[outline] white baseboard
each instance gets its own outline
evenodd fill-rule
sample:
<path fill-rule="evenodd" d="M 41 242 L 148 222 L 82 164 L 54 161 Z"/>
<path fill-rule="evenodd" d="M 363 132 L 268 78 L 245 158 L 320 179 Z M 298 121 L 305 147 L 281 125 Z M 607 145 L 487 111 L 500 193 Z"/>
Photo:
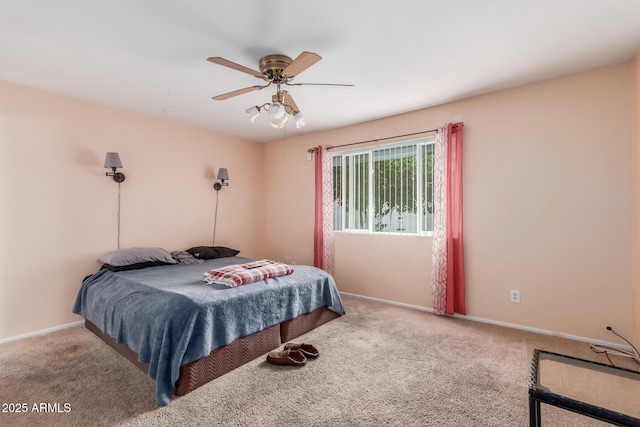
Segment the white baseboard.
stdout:
<path fill-rule="evenodd" d="M 605 341 L 591 339 L 574 335 L 566 334 L 535 328 L 514 324 L 488 319 L 472 316 L 458 314 L 454 314 L 454 318 L 460 318 L 477 322 L 491 324 L 516 329 L 547 335 L 551 335 L 582 342 L 599 345 L 603 345 L 629 351 L 633 349 L 628 346 Z M 434 309 L 425 307 L 413 305 L 377 298 L 344 292 L 340 292 L 341 295 L 353 297 L 377 302 L 392 305 L 418 310 L 433 313 Z"/>
<path fill-rule="evenodd" d="M 44 329 L 24 334 L 7 338 L 0 339 L 0 345 L 6 343 L 23 339 L 44 334 L 72 327 L 81 326 L 84 324 L 84 320 L 78 321 L 54 327 Z"/>

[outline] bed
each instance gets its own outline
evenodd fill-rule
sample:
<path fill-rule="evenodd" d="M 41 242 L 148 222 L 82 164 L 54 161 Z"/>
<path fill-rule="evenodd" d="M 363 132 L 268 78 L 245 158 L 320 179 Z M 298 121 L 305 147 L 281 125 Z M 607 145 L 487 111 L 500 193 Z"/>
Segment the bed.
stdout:
<path fill-rule="evenodd" d="M 292 274 L 235 287 L 203 283 L 203 273 L 216 268 L 249 262 L 250 259 L 235 256 L 208 260 L 200 264 L 161 265 L 148 268 L 118 272 L 102 269 L 84 280 L 78 294 L 73 312 L 84 317 L 86 327 L 156 381 L 156 399 L 160 405 L 168 404 L 173 394 L 181 396 L 229 371 L 262 355 L 324 323 L 343 315 L 344 309 L 333 278 L 322 270 L 308 266 L 296 265 Z"/>

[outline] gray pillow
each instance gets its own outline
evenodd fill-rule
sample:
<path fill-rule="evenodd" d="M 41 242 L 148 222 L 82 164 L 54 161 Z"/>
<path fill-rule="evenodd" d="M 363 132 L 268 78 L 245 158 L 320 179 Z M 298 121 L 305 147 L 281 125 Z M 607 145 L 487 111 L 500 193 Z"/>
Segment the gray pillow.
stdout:
<path fill-rule="evenodd" d="M 136 247 L 132 248 L 122 249 L 103 254 L 97 260 L 97 261 L 104 264 L 108 264 L 112 266 L 122 266 L 147 262 L 161 261 L 170 264 L 176 264 L 177 262 L 166 250 L 157 247 L 153 248 L 149 247 Z"/>

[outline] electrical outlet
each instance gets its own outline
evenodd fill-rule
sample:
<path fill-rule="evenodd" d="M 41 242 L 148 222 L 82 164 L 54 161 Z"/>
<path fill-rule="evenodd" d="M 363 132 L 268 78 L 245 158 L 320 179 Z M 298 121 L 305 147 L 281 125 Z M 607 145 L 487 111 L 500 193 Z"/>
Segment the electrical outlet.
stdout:
<path fill-rule="evenodd" d="M 510 290 L 510 302 L 515 303 L 520 303 L 520 291 L 518 290 Z"/>

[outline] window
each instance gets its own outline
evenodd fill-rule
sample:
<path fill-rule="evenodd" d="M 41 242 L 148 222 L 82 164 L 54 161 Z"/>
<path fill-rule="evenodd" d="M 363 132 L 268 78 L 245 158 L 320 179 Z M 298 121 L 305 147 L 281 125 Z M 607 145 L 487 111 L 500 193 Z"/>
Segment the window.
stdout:
<path fill-rule="evenodd" d="M 334 203 L 334 230 L 369 232 L 371 233 L 424 234 L 433 230 L 433 137 L 408 142 L 334 154 L 333 161 Z"/>

